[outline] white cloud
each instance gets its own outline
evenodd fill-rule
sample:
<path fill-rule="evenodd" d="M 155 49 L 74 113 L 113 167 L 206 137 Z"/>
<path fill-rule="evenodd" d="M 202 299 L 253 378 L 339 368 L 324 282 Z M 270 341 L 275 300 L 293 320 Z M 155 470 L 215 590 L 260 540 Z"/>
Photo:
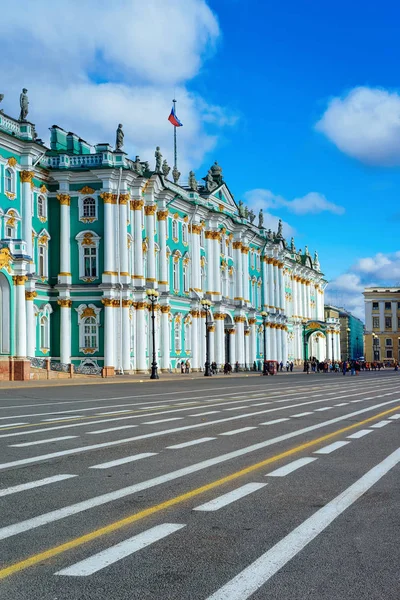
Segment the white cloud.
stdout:
<path fill-rule="evenodd" d="M 364 320 L 364 303 L 363 292 L 365 287 L 384 286 L 400 286 L 400 250 L 395 252 L 387 254 L 379 253 L 372 257 L 368 257 L 360 258 L 346 273 L 342 274 L 329 283 L 326 294 L 326 301 L 339 306 L 343 306 Z"/>
<path fill-rule="evenodd" d="M 39 136 L 48 141 L 48 127 L 55 123 L 69 131 L 73 131 L 91 143 L 106 142 L 114 143 L 115 131 L 119 122 L 124 124 L 126 151 L 153 163 L 155 146 L 159 145 L 171 163 L 173 127 L 167 122 L 173 96 L 178 100 L 177 112 L 184 126 L 179 130 L 180 167 L 183 173 L 201 164 L 205 154 L 215 148 L 221 128 L 234 124 L 236 117 L 223 107 L 210 105 L 198 95 L 188 90 L 187 83 L 198 74 L 205 59 L 214 51 L 221 34 L 217 18 L 204 0 L 146 0 L 145 6 L 140 0 L 89 1 L 71 0 L 66 4 L 46 0 L 20 0 L 18 11 L 5 11 L 0 22 L 2 91 L 6 96 L 1 106 L 7 114 L 19 116 L 19 94 L 23 86 L 29 89 L 30 110 L 28 118 L 36 124 Z"/>
<path fill-rule="evenodd" d="M 316 125 L 316 129 L 326 135 L 342 152 L 367 164 L 381 166 L 394 166 L 400 164 L 400 95 L 396 92 L 390 92 L 384 89 L 364 87 L 356 87 L 344 96 L 334 98 L 330 101 L 327 109 Z"/>

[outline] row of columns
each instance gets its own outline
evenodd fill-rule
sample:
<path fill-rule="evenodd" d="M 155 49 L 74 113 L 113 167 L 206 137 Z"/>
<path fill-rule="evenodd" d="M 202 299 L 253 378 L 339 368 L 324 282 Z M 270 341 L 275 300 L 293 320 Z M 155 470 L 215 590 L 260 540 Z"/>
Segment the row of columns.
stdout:
<path fill-rule="evenodd" d="M 262 257 L 263 281 L 263 303 L 265 309 L 273 310 L 275 312 L 279 310 L 285 310 L 285 287 L 283 273 L 283 263 L 274 258 L 264 256 L 266 257 Z"/>

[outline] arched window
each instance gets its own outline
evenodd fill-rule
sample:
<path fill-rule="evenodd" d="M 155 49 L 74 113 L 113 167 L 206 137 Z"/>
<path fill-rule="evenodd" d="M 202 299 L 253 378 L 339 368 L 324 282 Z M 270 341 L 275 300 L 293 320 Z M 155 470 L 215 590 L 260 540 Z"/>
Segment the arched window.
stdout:
<path fill-rule="evenodd" d="M 182 241 L 185 245 L 188 241 L 188 234 L 187 225 L 184 223 L 182 226 Z"/>
<path fill-rule="evenodd" d="M 256 256 L 256 266 L 257 270 L 260 270 L 261 268 L 260 260 L 260 256 L 258 253 Z"/>
<path fill-rule="evenodd" d="M 39 219 L 45 219 L 47 214 L 46 207 L 46 200 L 44 196 L 40 195 L 37 200 L 37 215 Z"/>
<path fill-rule="evenodd" d="M 174 344 L 175 352 L 180 351 L 181 351 L 181 324 L 179 320 L 175 320 L 174 331 Z"/>
<path fill-rule="evenodd" d="M 43 350 L 48 350 L 50 347 L 49 323 L 49 320 L 47 316 L 42 316 L 40 319 L 40 348 L 43 352 Z"/>
<path fill-rule="evenodd" d="M 87 348 L 94 349 L 98 347 L 98 343 L 97 339 L 98 333 L 98 326 L 95 317 L 88 317 L 84 319 L 83 327 L 84 329 L 84 347 Z"/>
<path fill-rule="evenodd" d="M 172 237 L 176 242 L 178 239 L 178 224 L 176 220 L 174 219 L 172 222 Z"/>
<path fill-rule="evenodd" d="M 83 217 L 96 218 L 96 202 L 94 198 L 85 198 L 83 201 L 82 205 L 83 211 Z"/>
<path fill-rule="evenodd" d="M 258 300 L 257 303 L 257 307 L 260 308 L 262 307 L 262 294 L 261 279 L 258 283 L 257 288 L 257 296 Z"/>
<path fill-rule="evenodd" d="M 38 273 L 39 277 L 45 277 L 46 275 L 47 268 L 46 267 L 47 265 L 46 246 L 42 245 L 38 245 Z"/>
<path fill-rule="evenodd" d="M 256 279 L 253 279 L 252 282 L 252 303 L 254 307 L 257 307 L 257 283 Z"/>
<path fill-rule="evenodd" d="M 189 292 L 189 268 L 187 264 L 183 266 L 183 280 L 184 292 Z"/>
<path fill-rule="evenodd" d="M 75 239 L 77 240 L 79 249 L 79 277 L 85 281 L 91 281 L 99 277 L 99 248 L 100 238 L 96 233 L 89 231 L 83 231 L 78 234 Z"/>
<path fill-rule="evenodd" d="M 191 348 L 191 335 L 190 324 L 188 323 L 186 323 L 184 329 L 184 348 L 186 353 L 190 352 Z"/>
<path fill-rule="evenodd" d="M 8 169 L 5 169 L 5 176 L 4 174 L 5 182 L 5 192 L 12 193 L 14 193 L 14 187 L 15 189 L 14 182 L 14 173 L 10 168 L 6 168 Z"/>
<path fill-rule="evenodd" d="M 180 288 L 179 258 L 179 255 L 175 255 L 173 258 L 173 288 L 175 292 L 178 292 Z"/>

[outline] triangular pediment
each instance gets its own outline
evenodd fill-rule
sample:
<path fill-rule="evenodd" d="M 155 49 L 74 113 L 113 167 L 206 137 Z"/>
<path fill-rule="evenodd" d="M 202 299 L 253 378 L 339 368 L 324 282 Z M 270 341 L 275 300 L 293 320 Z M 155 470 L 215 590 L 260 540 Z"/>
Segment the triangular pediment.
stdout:
<path fill-rule="evenodd" d="M 223 205 L 228 208 L 229 208 L 235 212 L 237 212 L 238 208 L 230 191 L 226 184 L 224 182 L 209 194 L 208 199 L 214 203 L 215 203 L 216 207 L 219 207 L 219 205 Z"/>

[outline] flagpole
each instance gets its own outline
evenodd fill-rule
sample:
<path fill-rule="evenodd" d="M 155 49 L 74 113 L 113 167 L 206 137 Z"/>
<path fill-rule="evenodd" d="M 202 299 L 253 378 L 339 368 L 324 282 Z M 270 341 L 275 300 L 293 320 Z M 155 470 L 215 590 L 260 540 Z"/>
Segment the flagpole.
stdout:
<path fill-rule="evenodd" d="M 177 127 L 174 124 L 174 167 L 176 171 L 177 169 L 177 135 L 176 131 Z M 174 99 L 173 98 L 174 113 L 176 116 L 176 102 L 178 102 Z"/>

